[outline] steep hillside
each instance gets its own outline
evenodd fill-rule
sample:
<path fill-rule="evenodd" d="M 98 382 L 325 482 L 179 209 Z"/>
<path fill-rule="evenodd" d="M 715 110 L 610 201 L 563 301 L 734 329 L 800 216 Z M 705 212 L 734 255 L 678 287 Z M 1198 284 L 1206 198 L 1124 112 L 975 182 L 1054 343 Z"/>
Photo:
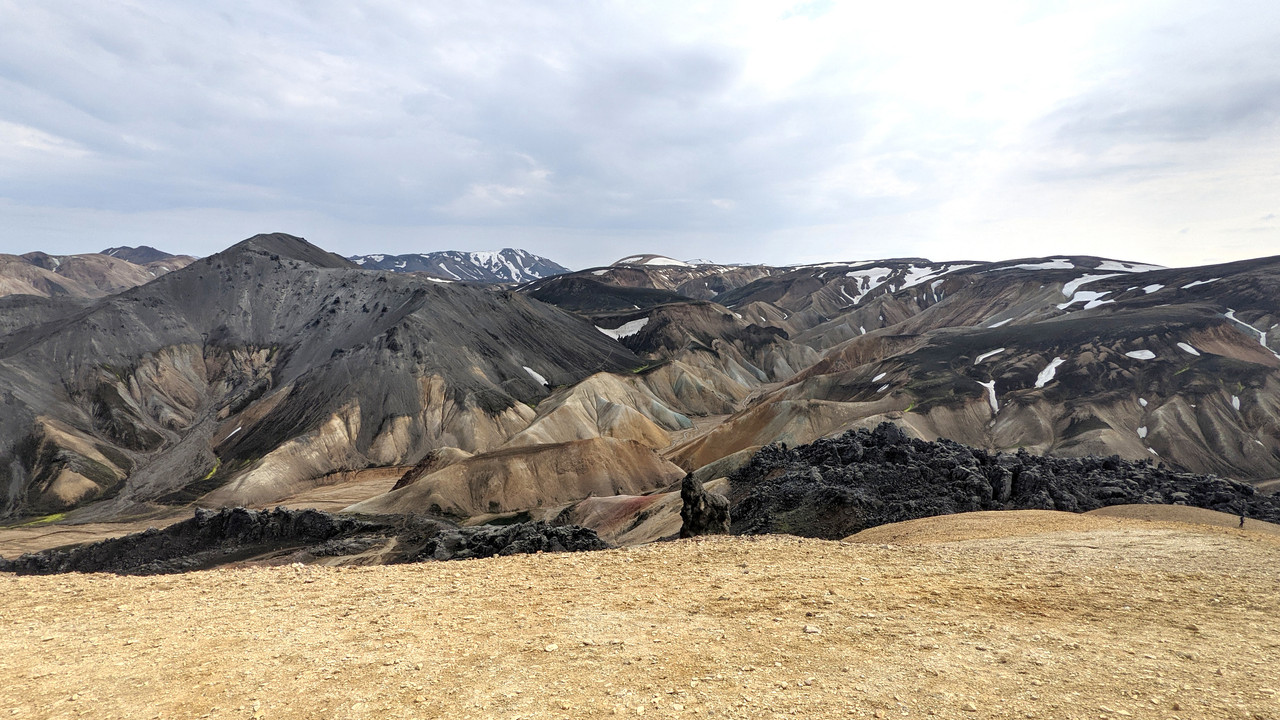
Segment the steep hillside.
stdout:
<path fill-rule="evenodd" d="M 631 369 L 643 361 L 584 321 L 522 296 L 431 282 L 412 276 L 367 271 L 292 236 L 258 236 L 148 284 L 90 304 L 28 308 L 33 321 L 0 338 L 0 395 L 7 410 L 0 419 L 0 479 L 8 489 L 6 514 L 55 512 L 107 498 L 94 512 L 117 513 L 140 503 L 189 501 L 232 480 L 250 496 L 289 491 L 333 472 L 380 464 L 414 463 L 432 448 L 452 445 L 471 453 L 495 448 L 527 426 L 534 413 L 527 404 L 547 395 L 549 385 L 572 384 L 594 371 Z"/>
<path fill-rule="evenodd" d="M 721 300 L 751 301 L 753 307 L 787 307 L 794 315 L 779 323 L 760 318 L 761 325 L 790 327 L 794 340 L 826 351 L 824 358 L 705 436 L 674 452 L 673 459 L 691 468 L 732 452 L 776 440 L 801 443 L 849 428 L 891 419 L 927 439 L 946 437 L 989 449 L 1026 449 L 1056 455 L 1117 454 L 1130 459 L 1153 458 L 1185 469 L 1259 481 L 1280 477 L 1280 342 L 1272 332 L 1280 315 L 1280 259 L 1273 258 L 1204 268 L 1160 269 L 1092 258 L 1056 258 L 1043 261 L 1014 261 L 951 269 L 926 283 L 910 281 L 912 262 L 867 281 L 871 293 L 854 299 L 846 310 L 814 307 L 834 289 L 818 268 L 754 283 Z M 841 267 L 834 285 L 837 294 L 852 277 Z M 811 326 L 815 311 L 826 320 Z"/>
<path fill-rule="evenodd" d="M 419 272 L 442 279 L 483 283 L 523 283 L 570 272 L 566 268 L 546 258 L 518 249 L 507 248 L 499 251 L 476 252 L 456 251 L 439 251 L 430 253 L 398 255 L 374 254 L 351 256 L 350 261 L 365 269 L 382 270 L 403 273 Z"/>

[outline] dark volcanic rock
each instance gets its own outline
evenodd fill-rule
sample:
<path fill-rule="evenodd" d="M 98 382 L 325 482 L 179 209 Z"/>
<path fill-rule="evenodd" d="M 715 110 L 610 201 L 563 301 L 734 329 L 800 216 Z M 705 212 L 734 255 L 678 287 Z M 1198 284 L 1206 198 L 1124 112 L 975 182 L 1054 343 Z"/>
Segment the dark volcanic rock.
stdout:
<path fill-rule="evenodd" d="M 330 543 L 337 539 L 380 534 L 390 529 L 389 525 L 312 510 L 290 510 L 279 508 L 267 512 L 234 508 L 216 511 L 197 509 L 193 518 L 166 527 L 78 546 L 25 554 L 14 560 L 0 560 L 0 570 L 25 574 L 48 574 L 64 572 L 114 572 L 124 574 L 157 574 L 199 569 L 245 558 L 274 549 Z M 315 555 L 336 554 L 327 549 Z"/>
<path fill-rule="evenodd" d="M 444 532 L 427 542 L 418 558 L 422 560 L 452 560 L 542 552 L 576 552 L 609 549 L 611 545 L 599 538 L 594 530 L 577 526 L 554 526 L 542 521 L 502 526 L 488 526 L 461 528 Z"/>
<path fill-rule="evenodd" d="M 930 442 L 909 438 L 898 427 L 885 422 L 873 431 L 859 430 L 791 449 L 776 444 L 763 447 L 750 462 L 730 476 L 734 534 L 784 533 L 831 539 L 842 538 L 869 527 L 924 517 L 982 510 L 1047 509 L 1081 512 L 1118 504 L 1175 504 L 1188 505 L 1280 523 L 1280 498 L 1260 495 L 1248 484 L 1215 476 L 1176 472 L 1144 462 L 1132 462 L 1113 457 L 1057 458 L 1026 454 L 990 453 L 947 440 Z"/>
<path fill-rule="evenodd" d="M 702 535 L 729 533 L 731 524 L 728 500 L 722 495 L 707 492 L 702 483 L 691 474 L 685 477 L 681 486 L 681 496 L 683 503 L 681 511 L 682 525 L 680 533 L 681 539 Z"/>
<path fill-rule="evenodd" d="M 98 253 L 125 260 L 137 264 L 143 265 L 164 260 L 175 257 L 174 255 L 149 246 L 132 247 L 126 246 L 106 248 Z"/>

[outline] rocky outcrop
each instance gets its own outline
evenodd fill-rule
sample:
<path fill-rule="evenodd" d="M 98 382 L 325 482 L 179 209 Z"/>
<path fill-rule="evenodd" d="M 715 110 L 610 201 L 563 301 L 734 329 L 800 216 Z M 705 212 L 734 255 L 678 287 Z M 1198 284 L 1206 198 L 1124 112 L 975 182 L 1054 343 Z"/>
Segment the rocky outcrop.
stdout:
<path fill-rule="evenodd" d="M 420 516 L 354 517 L 309 510 L 276 509 L 265 511 L 232 508 L 219 511 L 197 510 L 192 518 L 166 527 L 74 547 L 25 554 L 13 560 L 0 559 L 0 571 L 21 574 L 52 574 L 70 572 L 107 572 L 136 575 L 161 574 L 197 570 L 243 561 L 282 563 L 302 559 L 333 564 L 356 561 L 360 564 L 459 559 L 542 552 L 576 552 L 612 548 L 589 528 L 532 522 L 509 525 L 456 528 L 435 519 Z M 376 547 L 393 548 L 369 558 L 359 556 Z"/>
<path fill-rule="evenodd" d="M 557 526 L 541 521 L 502 526 L 487 526 L 463 528 L 445 532 L 429 540 L 417 558 L 421 560 L 457 560 L 545 552 L 578 552 L 608 549 L 612 546 L 600 539 L 594 530 L 576 526 Z"/>
<path fill-rule="evenodd" d="M 1273 522 L 1280 521 L 1280 498 L 1262 495 L 1248 484 L 1215 476 L 1176 472 L 1148 461 L 1134 462 L 1114 457 L 1052 458 L 1025 453 L 992 453 L 946 440 L 930 442 L 908 437 L 900 428 L 885 422 L 872 431 L 859 430 L 791 449 L 776 444 L 764 447 L 748 463 L 729 477 L 733 532 L 749 534 L 778 532 L 837 540 L 869 527 L 923 517 L 984 510 L 1039 509 L 1083 512 L 1115 504 L 1172 504 L 1194 506 Z"/>
<path fill-rule="evenodd" d="M 680 538 L 688 538 L 700 535 L 721 534 L 730 534 L 730 514 L 728 501 L 724 496 L 708 492 L 700 481 L 691 474 L 685 477 L 681 486 L 681 495 L 682 505 L 681 514 L 682 524 L 680 532 Z"/>

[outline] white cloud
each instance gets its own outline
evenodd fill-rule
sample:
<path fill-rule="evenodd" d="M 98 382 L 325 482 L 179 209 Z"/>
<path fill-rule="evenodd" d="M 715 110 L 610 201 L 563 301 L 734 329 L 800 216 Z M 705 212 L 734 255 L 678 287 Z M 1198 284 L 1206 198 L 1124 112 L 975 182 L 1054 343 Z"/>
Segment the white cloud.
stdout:
<path fill-rule="evenodd" d="M 453 4 L 300 2 L 272 3 L 0 3 L 6 20 L 0 31 L 0 250 L 92 250 L 126 241 L 206 253 L 259 230 L 295 231 L 340 252 L 403 251 L 530 242 L 569 265 L 603 264 L 633 251 L 779 262 L 893 255 L 986 259 L 1054 253 L 1091 253 L 1174 265 L 1268 254 L 1280 227 L 1262 218 L 1274 213 L 1280 179 L 1268 160 L 1280 152 L 1280 6 L 1267 2 L 1001 2 L 990 3 L 727 2 L 615 4 L 482 2 Z"/>

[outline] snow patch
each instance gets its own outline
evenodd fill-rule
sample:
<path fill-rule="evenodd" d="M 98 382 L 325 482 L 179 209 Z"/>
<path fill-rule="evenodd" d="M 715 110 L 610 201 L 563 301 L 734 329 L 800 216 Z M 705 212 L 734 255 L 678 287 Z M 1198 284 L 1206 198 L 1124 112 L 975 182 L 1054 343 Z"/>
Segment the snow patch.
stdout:
<path fill-rule="evenodd" d="M 876 382 L 884 378 L 887 374 L 886 372 L 881 372 L 872 379 L 873 382 Z"/>
<path fill-rule="evenodd" d="M 1233 408 L 1237 411 L 1239 411 L 1241 407 L 1240 397 L 1232 395 L 1231 403 Z"/>
<path fill-rule="evenodd" d="M 1091 309 L 1100 305 L 1115 301 L 1101 299 L 1111 291 L 1103 291 L 1099 292 L 1078 290 L 1082 285 L 1103 279 L 1120 276 L 1117 274 L 1103 274 L 1099 275 L 1086 275 L 1066 283 L 1062 289 L 1063 295 L 1069 298 L 1068 302 L 1057 305 L 1058 309 L 1064 310 L 1076 302 L 1085 301 L 1084 309 Z"/>
<path fill-rule="evenodd" d="M 1267 348 L 1266 339 L 1268 331 L 1255 328 L 1251 325 L 1235 317 L 1234 310 L 1229 308 L 1225 316 L 1226 317 L 1258 334 L 1260 344 L 1265 348 Z"/>
<path fill-rule="evenodd" d="M 1067 259 L 1060 258 L 1038 263 L 1027 263 L 1010 266 L 1010 268 L 1035 270 L 1066 269 L 1073 269 L 1076 267 Z"/>
<path fill-rule="evenodd" d="M 1147 438 L 1148 430 L 1146 426 L 1142 426 L 1137 428 L 1137 434 L 1139 438 L 1143 439 Z"/>
<path fill-rule="evenodd" d="M 954 265 L 943 265 L 938 267 L 926 266 L 919 267 L 909 266 L 908 272 L 900 289 L 909 288 L 927 281 L 933 280 L 949 273 L 978 266 L 976 264 L 958 264 Z"/>
<path fill-rule="evenodd" d="M 690 263 L 666 257 L 654 257 L 644 262 L 645 265 L 656 266 L 666 266 L 689 267 L 693 267 Z"/>
<path fill-rule="evenodd" d="M 1178 347 L 1186 352 L 1195 356 L 1201 355 L 1201 353 L 1192 346 L 1184 342 L 1177 343 Z"/>
<path fill-rule="evenodd" d="M 609 271 L 606 269 L 601 269 L 592 271 L 592 274 L 596 276 L 606 275 Z"/>
<path fill-rule="evenodd" d="M 890 386 L 889 384 L 885 384 L 880 387 L 877 391 L 878 393 L 883 392 L 889 388 Z"/>
<path fill-rule="evenodd" d="M 1143 407 L 1147 407 L 1148 405 L 1148 401 L 1144 398 L 1139 398 L 1138 400 L 1139 404 Z"/>
<path fill-rule="evenodd" d="M 1039 373 L 1035 385 L 1036 388 L 1041 388 L 1053 380 L 1056 374 L 1056 368 L 1066 361 L 1064 358 L 1054 358 L 1046 368 Z"/>
<path fill-rule="evenodd" d="M 1160 284 L 1151 284 L 1142 288 L 1146 294 L 1151 294 L 1165 287 L 1164 285 Z"/>
<path fill-rule="evenodd" d="M 844 276 L 857 279 L 856 288 L 857 296 L 850 299 L 855 304 L 872 291 L 885 283 L 893 273 L 892 269 L 876 267 L 847 271 Z M 846 297 L 850 297 L 841 285 L 841 291 Z"/>
<path fill-rule="evenodd" d="M 1072 295 L 1068 302 L 1057 305 L 1058 309 L 1065 310 L 1076 302 L 1082 301 L 1086 302 L 1082 309 L 1091 309 L 1104 304 L 1115 302 L 1114 300 L 1107 300 L 1103 299 L 1110 291 L 1094 292 L 1096 291 L 1078 291 Z"/>
<path fill-rule="evenodd" d="M 242 426 L 238 427 L 226 436 L 223 440 L 223 443 L 242 430 Z"/>
<path fill-rule="evenodd" d="M 531 368 L 527 366 L 523 366 L 523 368 L 534 380 L 543 385 L 547 387 L 548 383 L 547 380 L 540 374 L 535 371 Z"/>
<path fill-rule="evenodd" d="M 1062 289 L 1063 295 L 1069 298 L 1072 297 L 1080 286 L 1102 279 L 1114 277 L 1119 277 L 1120 274 L 1109 274 L 1091 275 L 1087 274 L 1074 280 L 1065 283 Z"/>
<path fill-rule="evenodd" d="M 694 267 L 689 263 L 662 256 L 653 256 L 646 260 L 643 255 L 636 255 L 627 257 L 620 260 L 615 264 L 640 264 L 652 266 L 663 266 Z"/>
<path fill-rule="evenodd" d="M 1137 263 L 1131 263 L 1119 261 L 1105 260 L 1098 265 L 1097 270 L 1104 270 L 1137 273 L 1165 269 L 1163 266 Z"/>
<path fill-rule="evenodd" d="M 987 382 L 978 381 L 979 384 L 987 389 L 988 399 L 989 405 L 991 406 L 993 413 L 998 413 L 999 405 L 995 389 L 995 379 Z"/>
<path fill-rule="evenodd" d="M 628 322 L 614 329 L 603 328 L 597 326 L 598 330 L 607 335 L 616 339 L 628 337 L 637 333 L 649 322 L 649 317 Z"/>
<path fill-rule="evenodd" d="M 867 332 L 864 326 L 859 326 L 860 334 L 861 334 L 865 335 Z"/>
<path fill-rule="evenodd" d="M 1156 357 L 1155 353 L 1149 350 L 1144 349 L 1140 350 L 1130 351 L 1125 353 L 1126 356 L 1134 359 L 1145 360 L 1153 359 Z"/>
<path fill-rule="evenodd" d="M 1212 278 L 1208 280 L 1199 281 L 1195 281 L 1181 287 L 1181 289 L 1188 289 L 1197 286 L 1211 283 L 1221 279 L 1220 277 L 1218 278 Z"/>
<path fill-rule="evenodd" d="M 988 326 L 988 328 L 998 328 L 1003 326 L 1011 322 L 1013 318 L 1010 318 L 997 322 Z"/>
<path fill-rule="evenodd" d="M 997 349 L 984 353 L 980 355 L 975 359 L 973 364 L 975 365 L 979 364 L 984 360 L 999 353 L 1004 352 L 1007 348 L 1002 347 Z"/>

